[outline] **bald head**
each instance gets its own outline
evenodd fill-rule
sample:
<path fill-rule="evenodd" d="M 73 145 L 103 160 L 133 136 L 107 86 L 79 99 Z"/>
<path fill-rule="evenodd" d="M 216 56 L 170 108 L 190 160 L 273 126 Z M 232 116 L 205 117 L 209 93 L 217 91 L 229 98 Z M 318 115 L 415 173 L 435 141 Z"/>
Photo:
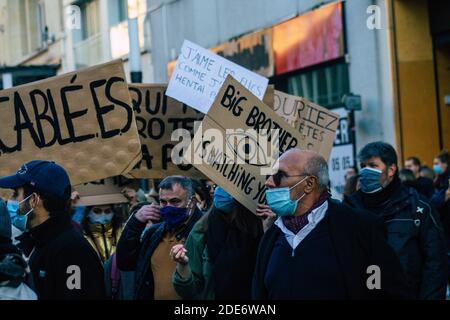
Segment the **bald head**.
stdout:
<path fill-rule="evenodd" d="M 296 148 L 286 151 L 279 159 L 279 168 L 290 175 L 294 175 L 303 174 L 317 177 L 317 181 L 320 191 L 327 189 L 329 183 L 328 166 L 327 162 L 321 155 L 316 152 L 307 150 L 303 150 Z"/>

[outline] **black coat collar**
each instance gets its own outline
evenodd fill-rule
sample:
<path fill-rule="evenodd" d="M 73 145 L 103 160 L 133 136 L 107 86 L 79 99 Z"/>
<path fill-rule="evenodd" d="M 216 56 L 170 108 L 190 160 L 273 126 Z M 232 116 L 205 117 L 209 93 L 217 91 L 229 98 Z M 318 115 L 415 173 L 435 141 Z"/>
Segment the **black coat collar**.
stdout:
<path fill-rule="evenodd" d="M 43 223 L 30 230 L 31 235 L 34 240 L 37 247 L 41 247 L 48 243 L 48 242 L 52 240 L 65 231 L 73 228 L 69 216 L 62 213 L 60 214 L 56 214 L 51 217 Z"/>

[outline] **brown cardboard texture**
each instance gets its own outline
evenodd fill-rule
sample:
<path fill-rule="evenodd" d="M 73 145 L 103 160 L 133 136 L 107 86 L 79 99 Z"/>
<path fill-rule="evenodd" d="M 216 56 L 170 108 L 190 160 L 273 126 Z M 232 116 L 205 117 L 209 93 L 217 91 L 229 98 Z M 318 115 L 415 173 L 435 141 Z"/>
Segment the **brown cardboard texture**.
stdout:
<path fill-rule="evenodd" d="M 51 160 L 63 166 L 68 172 L 73 185 L 117 175 L 130 171 L 141 158 L 140 143 L 122 62 L 120 59 L 108 63 L 29 84 L 0 91 L 1 124 L 0 129 L 0 176 L 13 174 L 25 163 L 32 160 Z"/>
<path fill-rule="evenodd" d="M 316 151 L 328 159 L 330 155 L 339 121 L 339 115 L 304 98 L 291 95 L 275 90 L 274 101 L 274 110 L 291 125 L 296 128 L 300 134 L 304 136 L 305 144 L 306 149 Z"/>
<path fill-rule="evenodd" d="M 112 177 L 88 183 L 74 186 L 74 190 L 79 193 L 80 198 L 76 205 L 89 206 L 102 205 L 126 203 L 128 202 L 127 198 L 122 193 L 122 191 L 126 186 L 137 190 L 138 184 L 136 180 L 126 180 L 121 177 Z"/>

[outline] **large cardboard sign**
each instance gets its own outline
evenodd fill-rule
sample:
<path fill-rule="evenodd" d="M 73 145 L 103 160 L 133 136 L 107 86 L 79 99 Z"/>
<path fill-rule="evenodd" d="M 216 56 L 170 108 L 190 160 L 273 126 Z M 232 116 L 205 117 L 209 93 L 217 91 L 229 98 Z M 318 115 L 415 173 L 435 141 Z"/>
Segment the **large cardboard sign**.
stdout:
<path fill-rule="evenodd" d="M 275 90 L 274 101 L 274 110 L 288 123 L 295 128 L 303 137 L 305 144 L 305 149 L 316 151 L 327 159 L 330 154 L 335 136 L 336 130 L 339 124 L 339 115 L 304 98 L 291 95 Z"/>
<path fill-rule="evenodd" d="M 126 187 L 132 188 L 136 190 L 139 188 L 139 184 L 137 180 L 130 180 L 120 176 L 116 176 L 74 186 L 74 190 L 78 192 L 80 198 L 76 205 L 77 206 L 90 206 L 103 205 L 127 203 L 128 199 L 123 195 L 122 190 Z"/>
<path fill-rule="evenodd" d="M 142 159 L 128 175 L 135 178 L 145 178 L 160 179 L 172 175 L 181 175 L 196 178 L 201 178 L 204 176 L 191 165 L 177 165 L 173 163 L 171 153 L 178 141 L 172 141 L 171 136 L 174 131 L 178 129 L 185 129 L 189 131 L 191 137 L 193 137 L 195 122 L 203 120 L 204 114 L 166 95 L 166 91 L 167 85 L 161 84 L 147 84 L 139 85 L 130 83 L 129 88 L 136 118 L 137 126 L 141 142 L 142 152 Z"/>
<path fill-rule="evenodd" d="M 204 119 L 185 155 L 185 160 L 192 164 L 251 211 L 255 212 L 258 203 L 265 203 L 265 186 L 266 176 L 262 169 L 272 166 L 278 155 L 273 160 L 273 142 L 278 141 L 277 149 L 281 153 L 293 147 L 306 148 L 307 144 L 302 135 L 287 123 L 270 108 L 232 77 L 228 76 L 208 113 Z M 320 149 L 324 157 L 328 158 L 329 150 Z M 239 158 L 243 151 L 249 157 L 245 159 Z M 275 135 L 272 130 L 277 130 Z M 270 147 L 266 146 L 269 141 Z"/>
<path fill-rule="evenodd" d="M 178 59 L 167 90 L 167 95 L 184 103 L 194 108 L 203 113 L 207 113 L 223 83 L 227 76 L 231 75 L 241 83 L 246 88 L 261 100 L 263 99 L 268 83 L 268 79 L 248 70 L 209 51 L 187 40 L 185 40 L 181 49 L 181 53 Z"/>
<path fill-rule="evenodd" d="M 130 171 L 141 159 L 141 147 L 123 67 L 122 61 L 118 60 L 92 67 L 81 71 L 70 73 L 2 91 L 0 91 L 0 176 L 12 174 L 24 163 L 33 160 L 51 160 L 60 164 L 68 171 L 73 185 L 118 175 Z"/>

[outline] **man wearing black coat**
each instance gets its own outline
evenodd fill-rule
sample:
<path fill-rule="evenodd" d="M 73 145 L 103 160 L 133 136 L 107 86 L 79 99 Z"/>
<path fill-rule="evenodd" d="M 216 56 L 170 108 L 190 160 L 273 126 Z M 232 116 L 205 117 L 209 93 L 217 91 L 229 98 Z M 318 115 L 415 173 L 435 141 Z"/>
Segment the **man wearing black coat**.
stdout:
<path fill-rule="evenodd" d="M 72 227 L 70 216 L 70 201 L 71 187 L 69 178 L 65 170 L 54 162 L 44 161 L 32 161 L 24 165 L 15 175 L 0 179 L 0 188 L 6 188 L 15 189 L 16 197 L 19 202 L 19 211 L 13 223 L 18 228 L 25 233 L 22 238 L 27 238 L 32 247 L 29 263 L 37 295 L 39 300 L 104 299 L 103 267 L 95 252 L 81 234 Z"/>
<path fill-rule="evenodd" d="M 274 224 L 264 235 L 259 248 L 253 283 L 253 299 L 288 299 L 327 300 L 358 299 L 409 298 L 405 285 L 403 272 L 396 256 L 385 240 L 383 224 L 377 217 L 361 210 L 357 211 L 329 199 L 327 189 L 329 179 L 327 162 L 317 153 L 292 148 L 279 158 L 277 172 L 266 180 L 266 198 L 268 206 L 260 205 L 257 213 L 261 215 L 268 214 L 269 209 L 279 217 Z"/>
<path fill-rule="evenodd" d="M 180 299 L 172 285 L 172 277 L 176 264 L 169 255 L 172 247 L 185 241 L 194 225 L 200 218 L 202 214 L 195 204 L 195 193 L 190 179 L 179 176 L 166 177 L 159 185 L 160 201 L 161 206 L 155 204 L 143 206 L 132 213 L 123 231 L 116 250 L 118 268 L 123 271 L 135 271 L 135 289 L 134 300 L 176 300 Z"/>
<path fill-rule="evenodd" d="M 369 210 L 383 220 L 388 232 L 388 242 L 395 251 L 400 261 L 407 278 L 407 282 L 409 290 L 415 299 L 445 299 L 447 278 L 446 246 L 442 228 L 439 218 L 434 209 L 425 198 L 417 193 L 413 188 L 409 188 L 401 184 L 398 177 L 397 156 L 393 147 L 383 142 L 375 142 L 367 145 L 360 151 L 359 158 L 362 170 L 360 172 L 360 189 L 353 195 L 346 199 L 347 203 L 354 208 Z"/>

